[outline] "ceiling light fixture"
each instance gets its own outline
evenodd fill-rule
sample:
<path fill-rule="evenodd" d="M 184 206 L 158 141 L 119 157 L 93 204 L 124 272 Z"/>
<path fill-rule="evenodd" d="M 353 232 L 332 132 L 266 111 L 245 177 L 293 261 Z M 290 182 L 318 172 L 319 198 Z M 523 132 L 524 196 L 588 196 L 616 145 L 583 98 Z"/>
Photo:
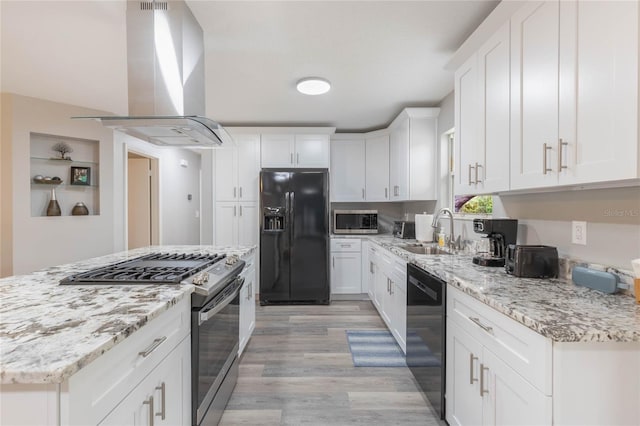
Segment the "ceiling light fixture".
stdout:
<path fill-rule="evenodd" d="M 329 81 L 325 79 L 317 77 L 310 77 L 301 79 L 297 83 L 297 90 L 301 93 L 308 95 L 318 95 L 326 93 L 330 90 L 331 86 Z"/>

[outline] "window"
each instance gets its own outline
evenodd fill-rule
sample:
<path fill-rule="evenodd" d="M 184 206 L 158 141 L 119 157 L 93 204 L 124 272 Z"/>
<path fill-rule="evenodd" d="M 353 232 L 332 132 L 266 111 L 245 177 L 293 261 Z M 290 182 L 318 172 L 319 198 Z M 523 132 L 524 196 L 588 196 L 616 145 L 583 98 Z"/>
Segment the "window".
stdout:
<path fill-rule="evenodd" d="M 451 208 L 454 213 L 467 214 L 481 214 L 490 215 L 493 211 L 493 197 L 490 195 L 473 195 L 461 196 L 455 195 L 454 184 L 455 186 L 455 148 L 454 137 L 455 133 L 452 129 L 447 135 L 448 136 L 449 168 L 449 200 L 451 200 Z"/>

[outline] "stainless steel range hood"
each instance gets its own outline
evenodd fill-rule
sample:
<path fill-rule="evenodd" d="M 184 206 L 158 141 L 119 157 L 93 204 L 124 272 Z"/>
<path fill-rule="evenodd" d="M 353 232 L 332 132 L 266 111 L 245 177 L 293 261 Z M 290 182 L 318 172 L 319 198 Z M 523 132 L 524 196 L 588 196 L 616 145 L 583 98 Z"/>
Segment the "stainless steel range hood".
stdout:
<path fill-rule="evenodd" d="M 128 107 L 130 116 L 78 117 L 98 119 L 106 126 L 157 145 L 188 147 L 214 147 L 233 144 L 233 140 L 220 124 L 205 117 L 204 46 L 202 29 L 184 1 L 141 1 L 127 0 Z"/>

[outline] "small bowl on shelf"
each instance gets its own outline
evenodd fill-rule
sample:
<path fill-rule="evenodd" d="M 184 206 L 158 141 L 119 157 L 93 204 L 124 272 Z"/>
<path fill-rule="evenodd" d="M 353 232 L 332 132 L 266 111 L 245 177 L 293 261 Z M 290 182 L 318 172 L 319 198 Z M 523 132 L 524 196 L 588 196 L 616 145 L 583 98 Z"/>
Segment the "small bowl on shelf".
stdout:
<path fill-rule="evenodd" d="M 46 176 L 48 177 L 43 177 L 40 175 L 35 175 L 37 176 L 33 177 L 33 182 L 40 184 L 45 184 L 58 185 L 62 183 L 63 181 L 62 179 L 58 177 L 53 177 L 53 178 Z"/>

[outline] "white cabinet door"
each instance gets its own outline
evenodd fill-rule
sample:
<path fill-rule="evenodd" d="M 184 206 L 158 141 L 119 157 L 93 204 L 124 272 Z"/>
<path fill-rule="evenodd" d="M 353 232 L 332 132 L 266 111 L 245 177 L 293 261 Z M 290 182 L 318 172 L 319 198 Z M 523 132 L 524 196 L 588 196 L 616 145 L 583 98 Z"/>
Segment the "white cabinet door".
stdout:
<path fill-rule="evenodd" d="M 509 190 L 509 165 L 510 127 L 509 123 L 510 109 L 510 28 L 508 21 L 481 47 L 477 54 L 479 86 L 478 95 L 480 110 L 478 123 L 479 130 L 475 154 L 474 170 L 475 194 Z"/>
<path fill-rule="evenodd" d="M 379 308 L 380 305 L 377 297 L 376 286 L 376 277 L 377 261 L 377 251 L 374 247 L 369 247 L 368 252 L 368 269 L 367 292 L 372 302 Z"/>
<path fill-rule="evenodd" d="M 406 320 L 407 300 L 406 287 L 398 285 L 398 282 L 393 282 L 392 292 L 394 307 L 393 305 L 392 332 L 402 349 L 406 354 Z"/>
<path fill-rule="evenodd" d="M 295 135 L 295 167 L 306 168 L 329 168 L 330 164 L 330 154 L 329 135 Z"/>
<path fill-rule="evenodd" d="M 639 5 L 637 1 L 583 1 L 577 2 L 561 1 L 560 6 L 560 137 L 563 143 L 562 150 L 553 160 L 553 171 L 560 171 L 559 184 L 567 184 L 598 182 L 634 178 L 638 177 L 638 28 Z"/>
<path fill-rule="evenodd" d="M 237 208 L 237 229 L 238 235 L 237 240 L 237 244 L 243 246 L 252 246 L 258 244 L 259 236 L 258 202 L 241 202 Z"/>
<path fill-rule="evenodd" d="M 255 298 L 254 296 L 255 280 L 256 273 L 254 268 L 251 268 L 241 275 L 246 279 L 240 292 L 240 317 L 239 340 L 239 350 L 238 355 L 240 356 L 243 352 L 248 342 L 255 327 Z"/>
<path fill-rule="evenodd" d="M 365 201 L 365 142 L 361 139 L 355 139 L 353 140 L 336 140 L 332 141 L 331 154 L 331 171 L 330 175 L 331 183 L 331 197 L 332 201 Z"/>
<path fill-rule="evenodd" d="M 215 212 L 215 245 L 224 246 L 233 246 L 238 244 L 238 203 L 232 202 L 217 202 Z"/>
<path fill-rule="evenodd" d="M 511 189 L 519 189 L 548 186 L 557 184 L 557 165 L 554 159 L 558 157 L 557 147 L 558 135 L 559 7 L 559 1 L 528 2 L 512 16 L 511 25 Z"/>
<path fill-rule="evenodd" d="M 239 201 L 259 201 L 259 183 L 260 161 L 260 135 L 253 135 L 243 135 L 233 136 L 237 143 L 237 175 L 238 173 L 237 184 L 238 188 L 237 193 Z"/>
<path fill-rule="evenodd" d="M 479 374 L 483 375 L 480 382 L 483 387 L 481 391 L 483 402 L 483 425 L 498 426 L 525 425 L 552 425 L 552 402 L 551 397 L 547 397 L 525 380 L 490 351 L 485 348 Z"/>
<path fill-rule="evenodd" d="M 145 425 L 151 424 L 164 425 L 175 425 L 184 424 L 190 420 L 190 390 L 190 341 L 187 337 L 140 383 L 134 389 L 100 424 L 100 426 Z"/>
<path fill-rule="evenodd" d="M 390 187 L 391 191 L 390 198 L 393 201 L 401 201 L 407 199 L 408 195 L 409 173 L 409 118 L 405 118 L 391 130 L 390 137 L 390 164 L 389 168 L 390 182 Z"/>
<path fill-rule="evenodd" d="M 263 134 L 261 138 L 261 168 L 288 168 L 295 167 L 294 158 L 294 154 L 295 140 L 294 135 L 290 134 L 279 135 L 271 134 Z"/>
<path fill-rule="evenodd" d="M 383 135 L 366 139 L 365 159 L 366 193 L 366 201 L 389 201 L 389 135 Z"/>
<path fill-rule="evenodd" d="M 456 195 L 475 194 L 475 151 L 479 134 L 477 130 L 478 104 L 477 55 L 473 54 L 455 73 L 454 111 L 455 129 L 455 179 L 454 190 Z"/>
<path fill-rule="evenodd" d="M 446 413 L 448 424 L 457 426 L 480 425 L 482 421 L 483 400 L 480 396 L 479 379 L 480 365 L 483 349 L 482 345 L 454 322 L 447 319 L 446 386 Z"/>
<path fill-rule="evenodd" d="M 236 148 L 221 148 L 215 150 L 214 154 L 215 160 L 215 195 L 216 201 L 233 201 L 237 200 L 238 194 L 238 174 L 236 169 L 238 152 Z"/>
<path fill-rule="evenodd" d="M 360 252 L 335 252 L 331 254 L 331 293 L 336 294 L 359 294 L 361 287 L 361 256 Z"/>

